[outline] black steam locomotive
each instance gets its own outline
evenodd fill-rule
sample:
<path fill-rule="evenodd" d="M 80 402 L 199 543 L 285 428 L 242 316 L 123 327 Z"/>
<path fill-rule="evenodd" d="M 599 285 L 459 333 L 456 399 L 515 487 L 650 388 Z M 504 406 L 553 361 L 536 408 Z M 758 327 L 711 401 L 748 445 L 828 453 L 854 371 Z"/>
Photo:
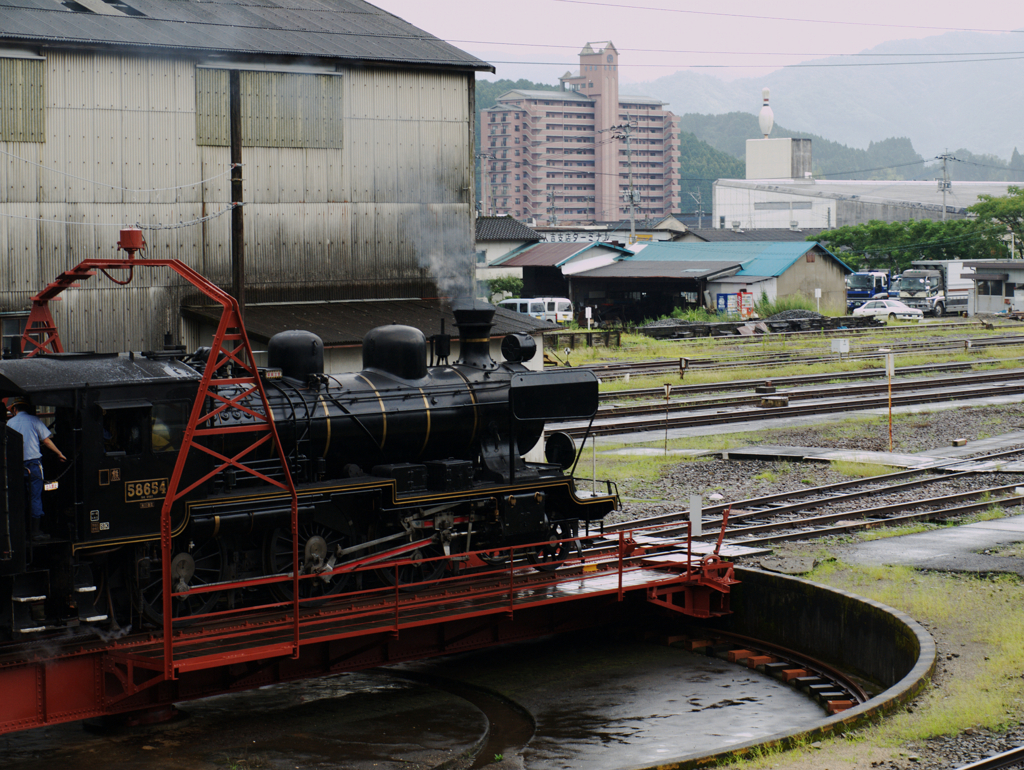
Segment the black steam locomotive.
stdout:
<path fill-rule="evenodd" d="M 504 564 L 511 545 L 549 543 L 522 549 L 541 570 L 558 564 L 581 523 L 599 520 L 618 505 L 614 494 L 583 494 L 565 471 L 573 457 L 571 440 L 558 433 L 549 438 L 546 462 L 528 462 L 522 457 L 539 442 L 545 419 L 591 417 L 597 408 L 597 381 L 583 371 L 530 372 L 523 364 L 536 350 L 529 335 L 511 335 L 502 342 L 503 364 L 488 353 L 493 307 L 478 305 L 454 311 L 460 339 L 459 359 L 452 365 L 427 366 L 427 341 L 420 330 L 398 324 L 374 329 L 364 339 L 362 372 L 324 375 L 322 341 L 308 332 L 284 332 L 269 341 L 267 370 L 261 371 L 276 427 L 298 495 L 298 567 L 301 595 L 308 599 L 340 592 L 352 578 L 336 567 L 399 548 L 412 561 L 400 568 L 379 570 L 375 580 L 415 584 L 437 579 L 446 570 Z M 0 634 L 15 639 L 42 631 L 85 625 L 117 628 L 163 621 L 160 512 L 206 363 L 203 352 L 162 351 L 138 354 L 64 354 L 0 361 L 0 396 L 29 396 L 68 461 L 45 455 L 44 528 L 50 539 L 35 543 L 27 534 L 20 433 L 3 430 L 3 503 L 0 522 Z M 187 456 L 182 488 L 201 482 L 171 508 L 173 594 L 173 614 L 183 617 L 267 600 L 240 590 L 189 593 L 190 587 L 293 573 L 290 495 L 248 474 L 226 469 L 204 480 L 216 466 L 202 451 Z M 200 440 L 224 457 L 238 454 L 241 431 Z M 265 448 L 248 462 L 270 478 L 283 476 L 280 460 Z M 221 427 L 241 426 L 253 418 L 242 407 L 218 414 Z M 291 598 L 291 581 L 248 592 L 275 591 L 278 599 Z M 438 337 L 434 355 L 444 356 L 448 338 Z M 239 386 L 223 383 L 218 390 L 230 398 Z"/>

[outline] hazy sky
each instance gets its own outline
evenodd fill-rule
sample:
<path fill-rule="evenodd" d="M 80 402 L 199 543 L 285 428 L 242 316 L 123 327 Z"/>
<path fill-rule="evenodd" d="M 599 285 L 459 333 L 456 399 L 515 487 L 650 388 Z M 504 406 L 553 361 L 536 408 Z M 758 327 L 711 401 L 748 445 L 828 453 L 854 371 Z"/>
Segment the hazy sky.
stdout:
<path fill-rule="evenodd" d="M 860 52 L 886 41 L 926 37 L 960 29 L 998 33 L 1024 28 L 1024 4 L 989 0 L 973 2 L 908 2 L 904 0 L 861 0 L 849 3 L 824 3 L 805 0 L 720 0 L 716 3 L 652 0 L 637 3 L 591 0 L 376 0 L 374 4 L 494 65 L 497 78 L 528 79 L 553 83 L 565 70 L 578 68 L 578 51 L 586 41 L 612 40 L 619 51 L 622 82 L 648 81 L 686 68 L 721 77 L 753 76 L 807 59 Z M 1024 52 L 1024 32 L 1007 37 L 1008 48 Z"/>

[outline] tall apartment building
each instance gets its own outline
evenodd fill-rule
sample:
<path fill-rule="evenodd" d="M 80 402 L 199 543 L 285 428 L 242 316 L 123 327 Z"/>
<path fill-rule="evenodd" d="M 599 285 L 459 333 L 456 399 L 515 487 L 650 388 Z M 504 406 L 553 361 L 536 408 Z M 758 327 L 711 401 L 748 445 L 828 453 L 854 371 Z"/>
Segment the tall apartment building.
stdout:
<path fill-rule="evenodd" d="M 616 221 L 630 217 L 629 196 L 632 188 L 637 220 L 658 218 L 680 209 L 678 118 L 654 98 L 619 95 L 617 50 L 611 42 L 588 43 L 580 53 L 580 71 L 561 76 L 561 91 L 512 90 L 499 97 L 497 105 L 481 112 L 482 205 L 485 215 L 510 215 L 523 221 L 534 217 L 540 225 Z"/>

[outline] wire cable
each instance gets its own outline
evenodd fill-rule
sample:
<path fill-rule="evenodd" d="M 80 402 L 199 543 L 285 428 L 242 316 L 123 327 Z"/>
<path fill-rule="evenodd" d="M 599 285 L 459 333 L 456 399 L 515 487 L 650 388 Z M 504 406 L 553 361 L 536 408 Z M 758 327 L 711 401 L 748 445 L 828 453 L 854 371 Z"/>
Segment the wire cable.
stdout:
<path fill-rule="evenodd" d="M 0 217 L 32 221 L 49 224 L 72 225 L 82 226 L 126 228 L 133 227 L 144 230 L 164 230 L 181 229 L 203 223 L 219 217 L 238 207 L 245 206 L 244 202 L 231 203 L 226 209 L 196 219 L 170 224 L 159 223 L 155 224 L 131 223 L 111 223 L 79 222 L 39 218 L 5 213 L 0 212 Z"/>

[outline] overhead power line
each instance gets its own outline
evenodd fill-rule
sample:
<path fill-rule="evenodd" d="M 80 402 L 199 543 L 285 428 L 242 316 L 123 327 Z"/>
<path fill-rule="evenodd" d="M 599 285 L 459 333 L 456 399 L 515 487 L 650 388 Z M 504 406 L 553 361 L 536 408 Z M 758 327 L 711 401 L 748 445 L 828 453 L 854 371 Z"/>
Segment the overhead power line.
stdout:
<path fill-rule="evenodd" d="M 842 25 L 840 26 L 858 26 L 938 31 L 977 32 L 1020 32 L 1020 30 L 1004 29 L 953 27 L 945 27 L 925 25 L 910 25 L 873 22 L 782 17 L 685 9 L 658 7 L 606 2 L 599 2 L 595 0 L 554 0 L 561 3 L 623 9 L 634 11 L 641 10 L 693 15 L 760 20 Z"/>

